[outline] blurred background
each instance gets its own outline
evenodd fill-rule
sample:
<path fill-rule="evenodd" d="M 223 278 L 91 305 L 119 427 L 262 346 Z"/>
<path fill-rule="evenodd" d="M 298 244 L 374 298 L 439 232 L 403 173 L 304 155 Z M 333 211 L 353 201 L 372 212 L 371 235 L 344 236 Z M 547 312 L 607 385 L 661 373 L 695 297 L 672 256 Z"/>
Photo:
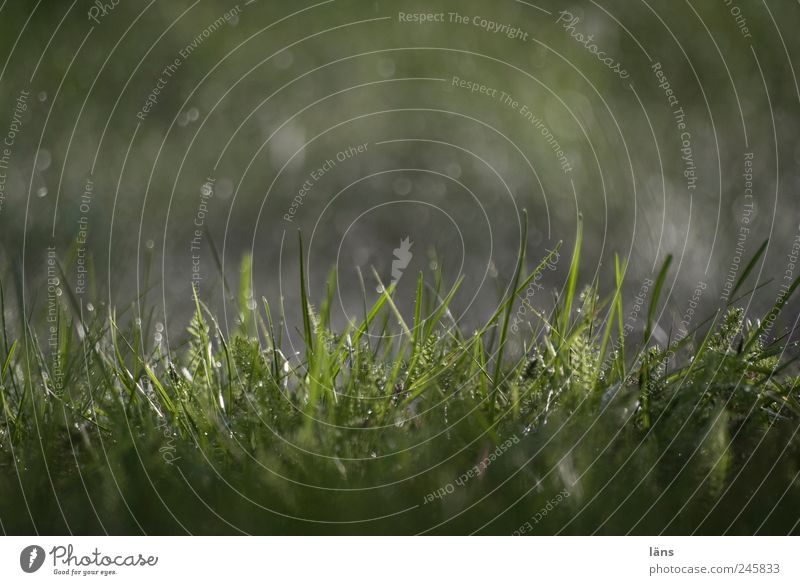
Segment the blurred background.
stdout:
<path fill-rule="evenodd" d="M 528 222 L 527 265 L 529 271 L 561 241 L 560 255 L 528 298 L 545 311 L 563 286 L 579 220 L 583 221 L 582 281 L 612 288 L 614 253 L 629 263 L 624 303 L 632 308 L 669 253 L 674 255 L 665 309 L 659 318 L 658 341 L 694 326 L 728 300 L 733 280 L 767 237 L 766 259 L 755 267 L 750 283 L 765 285 L 740 301 L 754 315 L 772 306 L 784 283 L 800 274 L 795 264 L 800 234 L 797 54 L 800 7 L 793 3 L 604 1 L 567 3 L 544 1 L 238 1 L 3 1 L 0 13 L 0 275 L 19 286 L 14 310 L 32 314 L 47 303 L 47 279 L 57 278 L 62 299 L 74 298 L 88 311 L 134 304 L 154 308 L 160 326 L 179 340 L 192 313 L 192 290 L 220 312 L 223 328 L 236 325 L 229 298 L 236 295 L 242 259 L 252 255 L 253 301 L 284 302 L 290 336 L 299 318 L 299 231 L 303 236 L 311 299 L 318 304 L 332 269 L 338 276 L 334 320 L 340 325 L 378 295 L 379 282 L 396 282 L 401 311 L 411 312 L 417 273 L 432 285 L 440 272 L 444 289 L 462 275 L 466 278 L 453 304 L 454 318 L 471 327 L 490 315 L 512 278 L 526 209 Z M 51 249 L 64 271 L 56 274 L 48 260 Z"/>

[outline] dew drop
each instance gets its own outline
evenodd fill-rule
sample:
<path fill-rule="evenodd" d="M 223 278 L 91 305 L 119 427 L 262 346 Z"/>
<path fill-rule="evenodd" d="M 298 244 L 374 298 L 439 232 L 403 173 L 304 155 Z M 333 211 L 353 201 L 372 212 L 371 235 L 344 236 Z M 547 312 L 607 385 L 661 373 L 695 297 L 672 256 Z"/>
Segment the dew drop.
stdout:
<path fill-rule="evenodd" d="M 234 182 L 227 178 L 222 178 L 217 182 L 215 194 L 224 199 L 228 199 L 232 195 L 234 188 Z"/>
<path fill-rule="evenodd" d="M 294 59 L 291 50 L 285 50 L 274 57 L 275 65 L 280 69 L 286 69 L 292 65 Z"/>
<path fill-rule="evenodd" d="M 52 157 L 48 149 L 41 149 L 38 153 L 36 160 L 36 167 L 38 171 L 43 171 L 47 170 L 50 166 L 52 161 Z"/>
<path fill-rule="evenodd" d="M 384 78 L 388 78 L 394 75 L 396 69 L 394 61 L 390 59 L 383 58 L 379 60 L 377 67 L 378 74 Z"/>
<path fill-rule="evenodd" d="M 462 171 L 461 166 L 457 163 L 454 162 L 447 165 L 446 170 L 446 174 L 453 178 L 457 179 L 461 177 Z"/>
<path fill-rule="evenodd" d="M 403 196 L 407 195 L 411 192 L 412 188 L 412 184 L 410 180 L 406 177 L 399 177 L 394 181 L 393 188 L 396 194 Z"/>

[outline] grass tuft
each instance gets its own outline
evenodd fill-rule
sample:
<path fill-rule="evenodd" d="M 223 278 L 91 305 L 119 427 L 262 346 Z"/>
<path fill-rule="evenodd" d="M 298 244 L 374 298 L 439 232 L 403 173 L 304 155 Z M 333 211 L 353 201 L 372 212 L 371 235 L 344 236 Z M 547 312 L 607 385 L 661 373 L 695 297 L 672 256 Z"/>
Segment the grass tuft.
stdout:
<path fill-rule="evenodd" d="M 57 301 L 57 342 L 44 350 L 37 336 L 46 316 L 11 317 L 1 282 L 0 397 L 0 517 L 5 531 L 15 533 L 172 533 L 445 532 L 511 532 L 564 489 L 571 496 L 539 526 L 541 533 L 797 532 L 800 464 L 800 387 L 793 346 L 767 336 L 799 283 L 794 281 L 763 319 L 751 323 L 736 306 L 663 348 L 650 343 L 672 258 L 665 259 L 656 279 L 639 342 L 625 334 L 623 293 L 626 268 L 615 256 L 613 290 L 604 298 L 595 284 L 579 289 L 582 230 L 579 225 L 564 288 L 548 314 L 531 306 L 523 294 L 559 252 L 560 244 L 527 269 L 524 229 L 510 287 L 486 322 L 472 332 L 458 327 L 451 313 L 462 279 L 444 292 L 440 273 L 431 287 L 418 275 L 412 320 L 406 322 L 397 307 L 394 286 L 385 287 L 372 305 L 365 303 L 363 317 L 338 331 L 330 325 L 335 274 L 319 296 L 307 289 L 302 236 L 299 240 L 303 356 L 289 352 L 282 303 L 276 314 L 268 301 L 254 302 L 251 257 L 242 259 L 237 299 L 238 327 L 227 337 L 198 296 L 183 340 L 165 352 L 147 323 L 131 317 L 134 311 L 81 312 L 79 302 Z M 434 501 L 428 497 L 475 467 L 479 476 Z M 766 249 L 761 246 L 732 292 L 738 291 Z M 513 313 L 526 308 L 527 328 L 509 327 Z M 731 520 L 728 509 L 743 511 Z"/>

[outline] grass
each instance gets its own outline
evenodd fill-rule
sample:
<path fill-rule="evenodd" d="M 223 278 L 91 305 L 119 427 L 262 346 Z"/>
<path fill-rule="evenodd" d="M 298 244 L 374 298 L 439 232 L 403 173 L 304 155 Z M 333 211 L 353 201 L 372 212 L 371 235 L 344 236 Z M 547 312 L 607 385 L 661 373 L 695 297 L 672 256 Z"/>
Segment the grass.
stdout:
<path fill-rule="evenodd" d="M 535 534 L 797 533 L 800 504 L 800 386 L 786 338 L 767 339 L 767 324 L 780 314 L 790 295 L 781 298 L 763 320 L 750 322 L 734 302 L 687 335 L 660 348 L 650 337 L 661 310 L 669 257 L 654 281 L 642 337 L 626 334 L 623 323 L 625 266 L 616 259 L 614 289 L 601 299 L 598 283 L 578 288 L 581 237 L 579 230 L 566 282 L 549 315 L 539 314 L 514 335 L 508 325 L 527 288 L 561 249 L 530 262 L 521 246 L 512 286 L 484 326 L 469 332 L 457 326 L 448 308 L 461 282 L 444 291 L 439 277 L 431 288 L 418 276 L 413 321 L 406 322 L 395 304 L 393 287 L 388 287 L 362 317 L 339 332 L 331 328 L 332 274 L 325 292 L 309 291 L 301 268 L 303 354 L 289 360 L 282 311 L 251 298 L 252 264 L 244 258 L 238 292 L 238 330 L 224 336 L 215 316 L 198 300 L 183 343 L 168 350 L 153 340 L 152 310 L 136 318 L 143 299 L 123 313 L 90 311 L 65 290 L 53 310 L 12 318 L 1 283 L 2 335 L 0 342 L 0 527 L 4 533 L 99 534 L 513 533 L 526 523 Z M 735 285 L 739 293 L 764 250 L 763 245 Z M 53 325 L 54 336 L 44 344 L 38 334 Z"/>

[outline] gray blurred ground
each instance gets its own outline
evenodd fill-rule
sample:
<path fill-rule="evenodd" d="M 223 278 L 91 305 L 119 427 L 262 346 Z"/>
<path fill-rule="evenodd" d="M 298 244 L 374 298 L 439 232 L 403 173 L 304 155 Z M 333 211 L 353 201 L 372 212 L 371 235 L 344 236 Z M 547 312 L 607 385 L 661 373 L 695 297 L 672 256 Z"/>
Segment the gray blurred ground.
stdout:
<path fill-rule="evenodd" d="M 531 298 L 544 309 L 563 284 L 579 213 L 584 221 L 583 281 L 597 277 L 606 289 L 612 285 L 614 252 L 630 262 L 625 304 L 630 306 L 668 253 L 674 256 L 667 310 L 659 321 L 662 331 L 697 324 L 724 301 L 726 282 L 769 237 L 767 259 L 752 275 L 765 285 L 753 300 L 753 314 L 771 305 L 787 277 L 800 275 L 794 265 L 800 233 L 797 130 L 800 102 L 795 67 L 800 7 L 793 3 L 595 2 L 329 2 L 320 4 L 289 2 L 121 2 L 104 14 L 88 2 L 43 2 L 7 1 L 0 12 L 0 140 L 16 129 L 6 157 L 0 212 L 0 273 L 25 284 L 27 310 L 45 304 L 46 247 L 55 246 L 72 293 L 85 303 L 127 305 L 143 293 L 149 257 L 149 302 L 169 328 L 183 329 L 189 313 L 193 278 L 204 301 L 222 308 L 221 269 L 235 289 L 242 255 L 252 253 L 256 298 L 284 299 L 289 321 L 297 316 L 297 230 L 307 243 L 311 296 L 319 301 L 331 267 L 339 271 L 337 322 L 362 311 L 361 270 L 369 298 L 377 295 L 372 266 L 388 284 L 402 239 L 414 242 L 397 283 L 402 310 L 410 312 L 415 276 L 421 270 L 429 282 L 440 265 L 446 286 L 463 273 L 466 280 L 453 308 L 471 324 L 490 314 L 512 275 L 523 208 L 529 212 L 529 269 L 562 239 L 562 257 Z M 442 14 L 445 22 L 400 22 L 419 12 Z M 78 254 L 89 272 L 86 290 L 79 286 Z M 597 51 L 624 68 L 625 78 L 600 61 Z M 28 91 L 24 112 L 18 98 Z"/>

